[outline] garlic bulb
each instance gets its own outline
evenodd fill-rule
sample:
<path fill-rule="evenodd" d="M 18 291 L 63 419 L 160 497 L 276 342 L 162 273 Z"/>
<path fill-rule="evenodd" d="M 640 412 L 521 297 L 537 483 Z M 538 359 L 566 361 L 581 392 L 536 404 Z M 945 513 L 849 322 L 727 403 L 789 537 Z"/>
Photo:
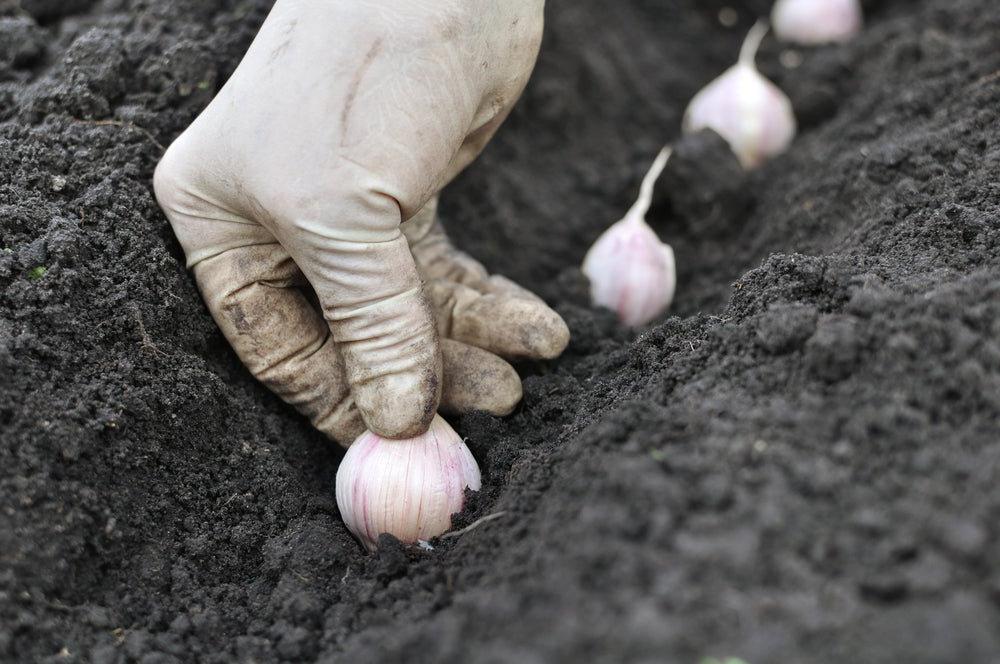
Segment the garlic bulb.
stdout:
<path fill-rule="evenodd" d="M 414 543 L 440 535 L 451 527 L 451 514 L 462 511 L 465 487 L 478 491 L 482 483 L 479 468 L 469 449 L 455 431 L 440 416 L 435 415 L 429 431 L 415 438 L 402 440 L 386 439 L 366 430 L 349 448 L 337 472 L 336 495 L 342 518 L 350 531 L 371 551 L 375 550 L 380 533 L 390 533 L 404 543 Z"/>
<path fill-rule="evenodd" d="M 863 25 L 863 14 L 860 0 L 778 0 L 773 7 L 771 19 L 777 37 L 782 40 L 805 45 L 815 45 L 848 40 L 859 32 Z"/>
<path fill-rule="evenodd" d="M 653 186 L 668 161 L 671 150 L 664 147 L 642 182 L 639 198 L 623 219 L 614 224 L 598 238 L 586 255 L 582 269 L 590 281 L 593 304 L 615 310 L 623 323 L 630 326 L 644 325 L 668 308 L 674 296 L 676 281 L 675 257 L 671 247 L 661 242 L 645 220 L 651 201 Z"/>
<path fill-rule="evenodd" d="M 690 103 L 685 113 L 683 127 L 684 133 L 693 133 L 706 128 L 713 129 L 726 140 L 745 168 L 754 168 L 765 160 L 786 150 L 796 133 L 796 122 L 790 101 L 786 95 L 756 70 L 755 59 L 759 46 L 768 29 L 766 22 L 758 22 L 750 31 L 742 47 L 738 63 L 724 73 L 699 92 Z"/>

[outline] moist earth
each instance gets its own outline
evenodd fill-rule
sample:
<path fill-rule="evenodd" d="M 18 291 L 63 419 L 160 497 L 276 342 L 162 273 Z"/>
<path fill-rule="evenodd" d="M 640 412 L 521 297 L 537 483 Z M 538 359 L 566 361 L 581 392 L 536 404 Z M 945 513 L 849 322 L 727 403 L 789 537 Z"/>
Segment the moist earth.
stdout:
<path fill-rule="evenodd" d="M 770 3 L 705 0 L 550 0 L 543 53 L 526 95 L 490 147 L 443 197 L 443 218 L 457 245 L 545 297 L 569 321 L 574 341 L 559 361 L 523 365 L 524 403 L 507 419 L 473 413 L 454 422 L 483 466 L 484 484 L 455 525 L 478 527 L 414 551 L 385 536 L 379 554 L 368 557 L 339 520 L 332 489 L 341 452 L 248 375 L 210 319 L 151 191 L 151 173 L 165 146 L 197 115 L 235 67 L 270 6 L 264 0 L 0 0 L 0 660 L 12 662 L 678 662 L 739 656 L 744 662 L 970 664 L 1000 662 L 1000 5 L 993 0 L 886 0 L 866 3 L 866 31 L 848 45 L 795 50 L 766 39 L 759 64 L 792 98 L 802 131 L 789 152 L 745 177 L 720 138 L 710 133 L 678 139 L 681 113 L 693 93 L 733 62 L 745 31 Z M 677 250 L 678 298 L 668 315 L 635 332 L 620 327 L 610 312 L 590 308 L 579 264 L 591 241 L 630 206 L 646 168 L 663 142 L 675 142 L 676 155 L 658 186 L 649 222 Z M 726 4 L 737 11 L 735 26 L 719 21 Z"/>

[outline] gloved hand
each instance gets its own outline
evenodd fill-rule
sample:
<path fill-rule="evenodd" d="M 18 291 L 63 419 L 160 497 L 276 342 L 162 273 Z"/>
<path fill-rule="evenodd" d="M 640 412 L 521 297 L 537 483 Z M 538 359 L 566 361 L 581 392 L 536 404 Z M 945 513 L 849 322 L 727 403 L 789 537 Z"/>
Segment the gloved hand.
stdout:
<path fill-rule="evenodd" d="M 499 357 L 552 358 L 569 342 L 565 323 L 536 297 L 502 277 L 490 277 L 479 263 L 451 247 L 436 219 L 437 192 L 475 158 L 505 118 L 528 80 L 539 47 L 544 0 L 327 0 L 278 0 L 240 66 L 210 105 L 166 152 L 154 176 L 155 192 L 183 248 L 210 311 L 239 356 L 257 378 L 309 417 L 318 430 L 347 445 L 366 427 L 385 437 L 402 438 L 424 433 L 437 409 L 456 412 L 478 409 L 506 415 L 520 401 L 521 387 L 514 369 Z"/>

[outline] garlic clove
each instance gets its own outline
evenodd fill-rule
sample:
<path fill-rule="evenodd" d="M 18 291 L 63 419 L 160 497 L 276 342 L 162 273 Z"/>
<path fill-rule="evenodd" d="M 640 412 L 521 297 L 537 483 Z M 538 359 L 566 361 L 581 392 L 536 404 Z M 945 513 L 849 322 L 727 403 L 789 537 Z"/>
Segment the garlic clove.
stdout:
<path fill-rule="evenodd" d="M 670 246 L 663 243 L 644 220 L 651 201 L 653 186 L 669 159 L 670 149 L 665 147 L 642 182 L 639 199 L 625 217 L 614 224 L 600 236 L 588 252 L 581 268 L 590 281 L 593 304 L 615 310 L 621 321 L 630 326 L 638 326 L 649 322 L 667 309 L 673 300 L 676 284 L 676 272 L 674 252 Z"/>
<path fill-rule="evenodd" d="M 778 0 L 772 9 L 771 20 L 777 37 L 781 40 L 806 45 L 816 45 L 845 41 L 859 33 L 863 26 L 863 11 L 859 0 Z"/>
<path fill-rule="evenodd" d="M 785 151 L 796 134 L 797 124 L 790 100 L 779 88 L 758 72 L 755 63 L 757 50 L 768 29 L 766 23 L 758 22 L 745 39 L 738 63 L 714 80 L 693 98 L 684 115 L 683 128 L 684 133 L 694 133 L 706 128 L 713 130 L 725 138 L 745 169 L 752 169 L 767 159 Z"/>
<path fill-rule="evenodd" d="M 349 448 L 338 469 L 336 481 L 336 498 L 343 519 L 348 528 L 370 552 L 375 550 L 379 535 L 388 532 L 403 542 L 411 544 L 440 535 L 451 527 L 451 516 L 463 508 L 465 487 L 478 491 L 481 486 L 480 470 L 473 456 L 461 438 L 439 415 L 435 415 L 429 430 L 421 436 L 403 440 L 386 439 L 368 431 L 359 436 Z"/>
<path fill-rule="evenodd" d="M 674 252 L 670 246 L 662 243 L 651 228 L 641 219 L 625 219 L 614 224 L 598 239 L 585 258 L 583 270 L 591 282 L 591 292 L 593 303 L 616 311 L 621 321 L 628 326 L 639 326 L 649 322 L 668 308 L 674 296 L 676 280 Z"/>

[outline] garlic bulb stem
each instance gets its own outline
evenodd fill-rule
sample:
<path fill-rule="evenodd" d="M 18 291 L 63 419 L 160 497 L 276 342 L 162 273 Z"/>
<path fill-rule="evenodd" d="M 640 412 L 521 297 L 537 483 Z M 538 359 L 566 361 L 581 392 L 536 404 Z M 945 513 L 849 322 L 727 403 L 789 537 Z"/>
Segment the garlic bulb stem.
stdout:
<path fill-rule="evenodd" d="M 739 62 L 752 68 L 756 69 L 756 57 L 763 40 L 766 36 L 770 29 L 769 22 L 763 19 L 759 19 L 749 31 L 741 47 L 739 58 Z"/>
<path fill-rule="evenodd" d="M 659 153 L 641 182 L 639 196 L 626 215 L 626 219 L 643 221 L 651 205 L 654 186 L 667 164 L 672 153 L 672 148 L 666 145 Z"/>

